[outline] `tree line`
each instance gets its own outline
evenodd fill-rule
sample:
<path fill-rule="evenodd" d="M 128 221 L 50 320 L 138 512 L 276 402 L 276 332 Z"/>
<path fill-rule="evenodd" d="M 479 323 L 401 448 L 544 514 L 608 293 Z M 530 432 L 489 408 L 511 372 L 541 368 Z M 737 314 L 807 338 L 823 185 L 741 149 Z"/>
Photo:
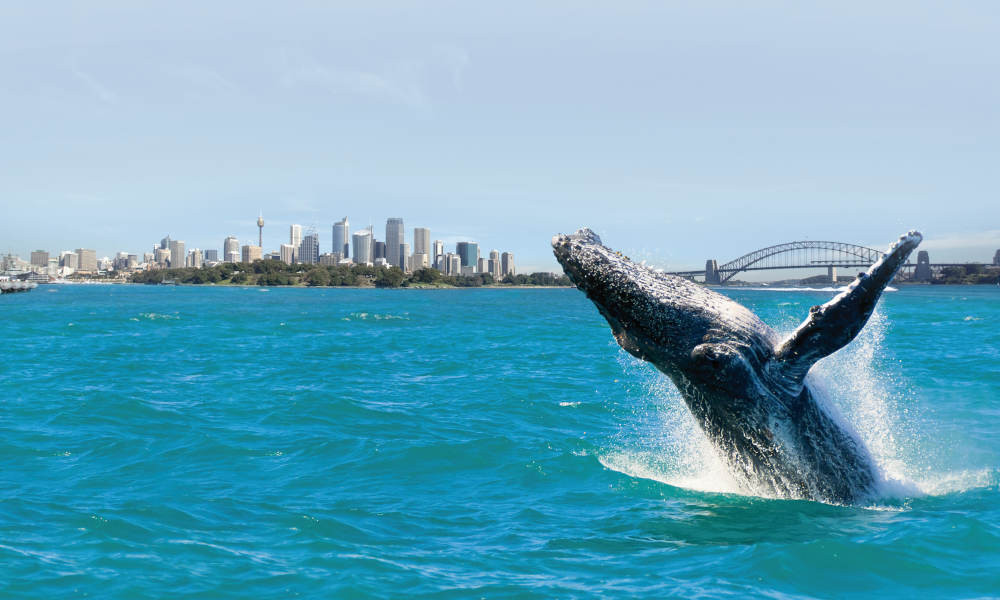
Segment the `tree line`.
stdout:
<path fill-rule="evenodd" d="M 258 260 L 251 263 L 222 263 L 211 267 L 193 268 L 161 269 L 138 272 L 132 275 L 131 283 L 160 284 L 166 281 L 187 284 L 225 284 L 271 286 L 283 286 L 302 285 L 313 287 L 333 286 L 338 287 L 365 287 L 394 288 L 424 285 L 436 286 L 477 287 L 498 284 L 517 286 L 568 286 L 572 284 L 566 275 L 557 276 L 551 273 L 540 272 L 529 274 L 508 275 L 499 282 L 487 273 L 460 276 L 446 275 L 434 268 L 423 268 L 408 274 L 397 267 L 357 265 L 344 265 L 328 266 L 313 264 L 288 264 L 275 260 Z"/>

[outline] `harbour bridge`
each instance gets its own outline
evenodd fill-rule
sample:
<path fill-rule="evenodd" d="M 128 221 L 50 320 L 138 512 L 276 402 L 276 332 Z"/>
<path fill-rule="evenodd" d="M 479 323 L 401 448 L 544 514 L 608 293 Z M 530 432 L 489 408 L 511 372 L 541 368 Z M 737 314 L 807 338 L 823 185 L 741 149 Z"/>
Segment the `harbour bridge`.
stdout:
<path fill-rule="evenodd" d="M 756 250 L 721 265 L 716 260 L 708 259 L 704 270 L 668 272 L 672 274 L 692 279 L 699 277 L 706 283 L 724 285 L 740 273 L 753 271 L 825 268 L 830 282 L 836 282 L 838 268 L 865 270 L 885 255 L 883 251 L 851 243 L 828 241 L 793 241 Z M 916 263 L 907 263 L 902 267 L 907 273 L 907 278 L 918 281 L 929 281 L 932 276 L 932 270 L 949 266 L 964 266 L 964 264 L 931 264 L 927 251 L 919 251 Z"/>

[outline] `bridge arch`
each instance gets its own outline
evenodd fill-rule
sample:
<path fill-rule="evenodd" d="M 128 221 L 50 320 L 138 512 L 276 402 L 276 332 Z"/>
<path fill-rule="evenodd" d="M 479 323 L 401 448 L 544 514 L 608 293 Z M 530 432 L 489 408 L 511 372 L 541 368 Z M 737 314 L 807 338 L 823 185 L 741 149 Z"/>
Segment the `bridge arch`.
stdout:
<path fill-rule="evenodd" d="M 754 270 L 789 269 L 823 267 L 867 267 L 883 257 L 884 252 L 871 248 L 849 243 L 829 241 L 793 241 L 756 250 L 717 267 L 721 283 L 727 282 L 739 273 Z"/>

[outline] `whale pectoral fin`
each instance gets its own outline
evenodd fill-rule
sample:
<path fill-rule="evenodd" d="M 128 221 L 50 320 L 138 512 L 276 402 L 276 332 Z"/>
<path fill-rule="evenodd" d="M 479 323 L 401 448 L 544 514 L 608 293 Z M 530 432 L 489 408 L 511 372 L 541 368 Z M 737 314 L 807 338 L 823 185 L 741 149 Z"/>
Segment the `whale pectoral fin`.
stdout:
<path fill-rule="evenodd" d="M 854 339 L 863 327 L 872 313 L 884 289 L 922 239 L 920 232 L 911 231 L 893 244 L 888 253 L 850 284 L 846 290 L 821 306 L 812 307 L 808 318 L 786 339 L 775 348 L 775 359 L 791 382 L 801 384 L 806 374 L 814 363 L 844 346 Z"/>

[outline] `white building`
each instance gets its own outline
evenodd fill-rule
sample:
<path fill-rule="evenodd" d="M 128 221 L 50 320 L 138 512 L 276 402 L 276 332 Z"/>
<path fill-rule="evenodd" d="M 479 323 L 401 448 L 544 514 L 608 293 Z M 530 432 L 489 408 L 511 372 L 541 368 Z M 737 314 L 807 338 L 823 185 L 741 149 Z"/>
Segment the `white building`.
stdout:
<path fill-rule="evenodd" d="M 234 236 L 229 236 L 224 240 L 223 251 L 223 259 L 227 262 L 234 262 L 232 263 L 240 262 L 240 245 L 238 239 Z"/>
<path fill-rule="evenodd" d="M 409 257 L 409 252 L 410 246 L 406 243 L 401 243 L 398 250 L 400 257 L 400 264 L 395 266 L 399 266 L 403 271 L 407 273 L 412 271 L 411 264 Z"/>
<path fill-rule="evenodd" d="M 480 257 L 477 262 L 476 269 L 475 273 L 484 273 L 488 272 L 488 259 Z"/>
<path fill-rule="evenodd" d="M 286 264 L 293 264 L 297 259 L 297 253 L 302 241 L 302 226 L 298 224 L 292 224 L 290 227 L 289 244 L 292 248 L 292 260 Z M 284 257 L 282 259 L 284 262 Z"/>
<path fill-rule="evenodd" d="M 359 231 L 353 234 L 352 238 L 353 246 L 353 257 L 356 264 L 372 265 L 374 261 L 373 254 L 373 236 L 370 228 Z"/>
<path fill-rule="evenodd" d="M 431 257 L 430 229 L 426 228 L 418 227 L 413 229 L 413 254 L 424 254 Z M 419 268 L 414 265 L 414 269 Z"/>
<path fill-rule="evenodd" d="M 257 260 L 262 260 L 262 250 L 260 246 L 250 245 L 244 245 L 242 248 L 242 262 L 247 263 L 251 263 Z"/>
<path fill-rule="evenodd" d="M 279 254 L 280 252 L 280 260 L 289 265 L 294 264 L 296 257 L 296 253 L 297 245 L 291 244 L 281 244 Z M 301 238 L 301 228 L 299 234 Z M 297 227 L 294 224 L 293 227 Z"/>
<path fill-rule="evenodd" d="M 501 277 L 505 277 L 508 275 L 515 275 L 514 256 L 511 252 L 504 252 L 501 257 Z"/>
<path fill-rule="evenodd" d="M 433 243 L 432 251 L 430 255 L 433 267 L 443 272 L 445 268 L 441 263 L 441 258 L 445 254 L 444 249 L 444 242 L 441 240 L 435 240 Z"/>
<path fill-rule="evenodd" d="M 186 258 L 185 245 L 184 241 L 172 240 L 169 242 L 170 260 L 170 268 L 181 268 L 186 266 Z"/>
<path fill-rule="evenodd" d="M 96 273 L 98 270 L 96 251 L 92 249 L 81 249 L 76 249 L 77 261 L 77 271 L 91 273 Z"/>
<path fill-rule="evenodd" d="M 349 238 L 349 225 L 348 218 L 345 216 L 341 221 L 334 223 L 332 230 L 332 245 L 331 252 L 335 253 L 340 252 L 344 258 L 350 257 Z"/>
<path fill-rule="evenodd" d="M 412 257 L 411 264 L 411 269 L 415 271 L 426 268 L 430 266 L 428 254 L 424 253 L 417 253 L 415 252 Z"/>
<path fill-rule="evenodd" d="M 488 267 L 488 271 L 497 282 L 501 279 L 501 264 L 500 253 L 496 250 L 491 250 L 489 256 Z"/>
<path fill-rule="evenodd" d="M 187 264 L 188 267 L 197 268 L 201 268 L 203 265 L 203 254 L 201 250 L 196 248 L 190 251 L 188 255 Z"/>

